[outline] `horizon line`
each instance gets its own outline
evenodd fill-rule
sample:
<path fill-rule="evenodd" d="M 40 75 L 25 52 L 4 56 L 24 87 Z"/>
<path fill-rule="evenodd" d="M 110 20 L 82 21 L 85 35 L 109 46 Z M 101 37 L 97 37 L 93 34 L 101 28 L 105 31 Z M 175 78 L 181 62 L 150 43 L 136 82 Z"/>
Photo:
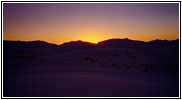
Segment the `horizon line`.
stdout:
<path fill-rule="evenodd" d="M 135 41 L 148 42 L 155 41 L 156 40 L 169 41 L 179 40 L 179 38 L 173 39 L 174 40 L 162 39 L 155 39 L 147 41 L 142 40 L 138 40 L 126 38 L 112 38 L 108 39 L 102 40 L 96 43 L 91 42 L 82 40 L 74 40 L 68 41 L 61 43 L 58 44 L 56 43 L 49 42 L 45 40 L 4 40 L 3 38 L 3 41 L 16 41 L 25 42 L 29 42 L 40 41 L 45 42 L 51 44 L 57 45 L 61 45 L 65 43 L 74 42 L 78 41 L 85 42 L 93 44 L 98 44 L 100 42 L 109 40 L 118 39 L 126 39 Z"/>

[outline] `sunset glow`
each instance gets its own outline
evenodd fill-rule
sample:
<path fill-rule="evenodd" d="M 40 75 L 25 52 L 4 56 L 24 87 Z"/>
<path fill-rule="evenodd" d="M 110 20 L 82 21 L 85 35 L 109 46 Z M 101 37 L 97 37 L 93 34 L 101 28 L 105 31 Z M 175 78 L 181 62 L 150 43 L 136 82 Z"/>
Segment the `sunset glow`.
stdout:
<path fill-rule="evenodd" d="M 180 78 L 181 72 L 181 42 L 181 1 L 117 1 L 43 1 L 6 1 L 1 1 L 2 9 L 2 30 L 1 63 L 1 79 L 2 83 L 1 88 L 2 99 L 12 98 L 19 99 L 44 99 L 48 98 L 57 99 L 90 99 L 88 98 L 111 99 L 113 98 L 122 99 L 176 99 L 181 97 L 179 89 L 181 86 Z"/>
<path fill-rule="evenodd" d="M 65 42 L 72 41 L 80 40 L 89 42 L 96 43 L 103 40 L 114 38 L 127 38 L 137 40 L 148 41 L 156 39 L 162 39 L 173 40 L 179 38 L 179 3 L 3 3 L 3 40 L 20 40 L 24 41 L 43 40 L 52 43 L 60 44 Z"/>

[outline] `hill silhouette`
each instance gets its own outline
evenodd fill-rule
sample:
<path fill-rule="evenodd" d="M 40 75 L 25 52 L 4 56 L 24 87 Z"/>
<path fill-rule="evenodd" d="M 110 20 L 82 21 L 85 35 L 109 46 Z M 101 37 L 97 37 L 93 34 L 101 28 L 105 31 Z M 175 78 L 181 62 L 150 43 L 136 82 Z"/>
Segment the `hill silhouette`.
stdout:
<path fill-rule="evenodd" d="M 3 41 L 4 57 L 11 57 L 18 56 L 28 57 L 44 55 L 46 54 L 46 55 L 50 53 L 52 54 L 60 52 L 63 53 L 72 51 L 79 50 L 98 48 L 127 48 L 140 51 L 146 50 L 150 50 L 154 49 L 167 47 L 174 46 L 178 49 L 179 41 L 179 39 L 170 41 L 166 40 L 155 40 L 147 42 L 135 40 L 131 40 L 131 39 L 126 38 L 124 39 L 110 39 L 98 42 L 97 44 L 86 42 L 80 40 L 76 41 L 72 41 L 68 42 L 58 45 L 50 43 L 43 41 L 37 40 L 39 41 L 13 41 L 5 40 Z"/>
<path fill-rule="evenodd" d="M 6 47 L 13 47 L 28 48 L 35 48 L 48 47 L 52 47 L 57 45 L 50 43 L 43 41 L 38 40 L 34 41 L 16 41 L 4 40 L 3 42 L 3 46 Z"/>
<path fill-rule="evenodd" d="M 137 40 L 133 40 L 126 38 L 122 39 L 110 39 L 98 42 L 97 44 L 92 43 L 88 42 L 80 41 L 82 40 L 74 41 L 66 42 L 62 44 L 58 45 L 50 43 L 43 41 L 38 40 L 36 41 L 17 41 L 3 40 L 3 46 L 15 47 L 19 46 L 17 47 L 23 47 L 21 48 L 27 47 L 25 48 L 30 47 L 32 48 L 37 47 L 54 47 L 56 46 L 67 47 L 65 48 L 70 47 L 77 48 L 81 47 L 85 48 L 94 47 L 100 46 L 98 47 L 122 47 L 139 46 L 146 46 L 157 47 L 155 48 L 165 46 L 174 45 L 179 43 L 179 39 L 168 41 L 170 40 L 160 40 L 158 39 L 147 42 Z"/>

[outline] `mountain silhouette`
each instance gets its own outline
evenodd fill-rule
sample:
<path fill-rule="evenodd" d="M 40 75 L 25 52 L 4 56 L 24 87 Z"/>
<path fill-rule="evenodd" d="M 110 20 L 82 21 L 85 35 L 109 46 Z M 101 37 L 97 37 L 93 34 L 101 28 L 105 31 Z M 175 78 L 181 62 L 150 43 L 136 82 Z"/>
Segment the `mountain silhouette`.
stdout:
<path fill-rule="evenodd" d="M 26 41 L 28 42 L 24 41 L 14 41 L 4 40 L 3 42 L 3 46 L 6 47 L 13 47 L 28 48 L 37 48 L 48 47 L 52 47 L 57 45 L 53 44 L 43 41 L 38 40 L 36 41 Z"/>
<path fill-rule="evenodd" d="M 116 47 L 120 46 L 133 45 L 142 45 L 146 42 L 134 40 L 131 40 L 127 38 L 124 39 L 111 39 L 99 42 L 98 44 L 102 46 L 116 46 Z"/>
<path fill-rule="evenodd" d="M 80 40 L 76 41 L 72 41 L 64 43 L 60 45 L 53 44 L 43 41 L 37 40 L 39 41 L 13 41 L 5 40 L 3 41 L 4 57 L 18 57 L 16 56 L 27 57 L 38 56 L 48 54 L 51 52 L 52 54 L 69 52 L 71 51 L 88 49 L 97 48 L 127 48 L 139 51 L 156 49 L 161 48 L 173 46 L 174 48 L 178 49 L 179 43 L 179 39 L 170 41 L 166 40 L 155 40 L 147 42 L 134 40 L 131 40 L 127 38 L 123 39 L 110 39 L 98 42 L 98 44 L 91 43 L 89 42 L 85 42 Z"/>
<path fill-rule="evenodd" d="M 174 40 L 170 41 L 166 40 L 161 40 L 158 39 L 148 42 L 148 45 L 154 48 L 164 47 L 174 45 L 179 45 L 179 39 Z"/>
<path fill-rule="evenodd" d="M 58 45 L 50 43 L 43 41 L 38 40 L 36 41 L 26 41 L 28 42 L 22 41 L 14 41 L 4 40 L 3 42 L 3 46 L 6 47 L 12 47 L 29 48 L 35 48 L 50 47 L 54 47 L 71 48 L 78 48 L 83 49 L 87 48 L 100 47 L 118 47 L 116 48 L 125 47 L 129 47 L 146 46 L 150 46 L 155 48 L 167 46 L 172 45 L 178 45 L 179 43 L 179 39 L 173 40 L 172 41 L 166 40 L 158 40 L 158 39 L 147 42 L 135 40 L 131 40 L 131 39 L 126 38 L 124 39 L 110 39 L 98 42 L 97 44 L 92 43 L 88 42 L 80 41 L 82 40 L 66 42 L 60 45 Z"/>

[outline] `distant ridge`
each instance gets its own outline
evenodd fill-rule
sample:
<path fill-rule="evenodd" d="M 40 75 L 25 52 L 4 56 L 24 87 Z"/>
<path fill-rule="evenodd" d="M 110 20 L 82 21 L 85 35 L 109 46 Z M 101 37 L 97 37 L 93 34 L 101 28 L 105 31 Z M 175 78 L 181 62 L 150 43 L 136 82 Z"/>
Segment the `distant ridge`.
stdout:
<path fill-rule="evenodd" d="M 27 47 L 25 48 L 31 47 L 29 48 L 34 47 L 49 47 L 56 46 L 56 44 L 54 44 L 43 41 L 38 40 L 34 41 L 17 41 L 3 40 L 3 46 L 10 47 Z"/>
<path fill-rule="evenodd" d="M 6 48 L 6 46 L 15 47 L 27 47 L 25 48 L 32 47 L 54 47 L 71 48 L 75 48 L 80 49 L 84 48 L 101 47 L 130 47 L 128 48 L 135 46 L 133 47 L 144 46 L 149 46 L 155 48 L 161 47 L 164 46 L 179 44 L 179 39 L 173 40 L 160 40 L 158 39 L 147 42 L 137 40 L 133 40 L 126 38 L 122 39 L 110 39 L 98 42 L 97 44 L 92 43 L 88 42 L 81 41 L 81 40 L 66 42 L 62 44 L 58 45 L 51 43 L 50 43 L 43 41 L 38 40 L 34 41 L 17 41 L 3 40 L 3 44 Z"/>
<path fill-rule="evenodd" d="M 80 44 L 94 46 L 92 45 L 96 45 L 96 44 L 89 42 L 82 41 L 80 40 L 76 40 L 78 41 L 74 41 L 66 42 L 60 45 L 63 45 L 61 46 L 69 45 Z"/>
<path fill-rule="evenodd" d="M 104 46 L 117 47 L 124 47 L 122 46 L 127 47 L 133 45 L 143 45 L 146 43 L 143 41 L 133 40 L 127 39 L 129 38 L 125 38 L 123 39 L 110 39 L 102 41 L 97 44 L 100 46 Z"/>
<path fill-rule="evenodd" d="M 162 49 L 163 50 L 170 51 L 167 49 L 170 49 L 172 53 L 172 51 L 178 51 L 179 45 L 179 39 L 170 41 L 166 40 L 155 40 L 147 42 L 142 41 L 132 40 L 126 38 L 124 39 L 111 39 L 102 41 L 97 44 L 92 43 L 88 42 L 80 41 L 81 40 L 76 41 L 72 41 L 64 43 L 60 45 L 53 44 L 43 41 L 14 41 L 4 40 L 3 43 L 3 56 L 5 57 L 12 58 L 16 57 L 21 58 L 26 58 L 37 57 L 41 55 L 45 55 L 61 53 L 69 52 L 79 50 L 89 49 L 102 48 L 126 48 L 139 51 L 144 51 L 142 52 L 149 51 L 153 51 L 151 50 L 157 51 L 161 53 L 165 52 L 164 51 L 160 52 Z"/>

